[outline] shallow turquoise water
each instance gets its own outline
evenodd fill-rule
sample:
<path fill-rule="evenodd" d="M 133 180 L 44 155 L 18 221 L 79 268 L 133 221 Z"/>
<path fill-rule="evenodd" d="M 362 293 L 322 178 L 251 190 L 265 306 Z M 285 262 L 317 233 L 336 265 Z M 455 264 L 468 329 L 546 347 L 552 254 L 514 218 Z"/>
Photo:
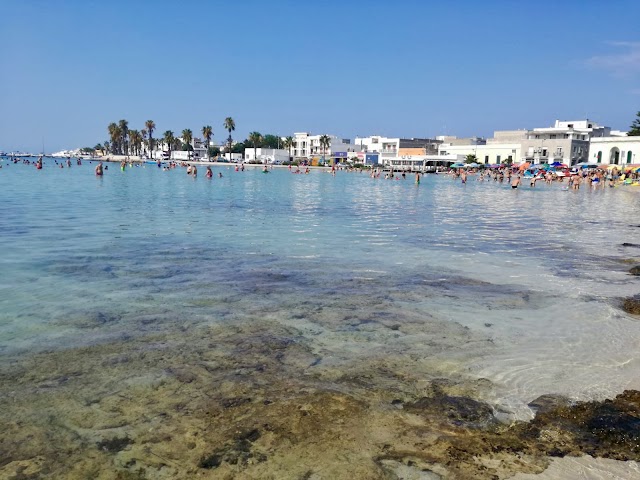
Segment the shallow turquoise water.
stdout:
<path fill-rule="evenodd" d="M 152 165 L 128 168 L 123 172 L 113 163 L 103 178 L 95 178 L 92 163 L 59 170 L 49 158 L 43 170 L 4 161 L 0 174 L 0 236 L 4 253 L 0 259 L 0 355 L 19 355 L 36 350 L 66 348 L 148 334 L 182 324 L 232 322 L 239 318 L 272 319 L 305 328 L 333 365 L 405 350 L 422 356 L 427 348 L 417 336 L 389 337 L 384 321 L 407 322 L 423 317 L 463 326 L 477 336 L 474 341 L 443 352 L 443 361 L 451 358 L 453 370 L 492 380 L 497 385 L 496 400 L 515 410 L 539 394 L 559 391 L 581 399 L 609 395 L 627 387 L 637 387 L 638 361 L 633 353 L 640 338 L 640 322 L 617 309 L 616 297 L 638 293 L 638 279 L 628 276 L 621 260 L 640 257 L 640 249 L 620 246 L 624 242 L 640 243 L 640 190 L 632 187 L 567 193 L 557 185 L 511 190 L 508 185 L 471 181 L 465 186 L 447 177 L 430 175 L 417 187 L 411 179 L 388 181 L 357 173 L 295 175 L 283 168 L 264 175 L 258 168 L 236 173 L 232 168 L 213 168 L 224 176 L 207 179 L 201 166 L 198 178 L 188 177 L 183 169 L 164 171 Z M 362 299 L 383 300 L 366 304 Z"/>

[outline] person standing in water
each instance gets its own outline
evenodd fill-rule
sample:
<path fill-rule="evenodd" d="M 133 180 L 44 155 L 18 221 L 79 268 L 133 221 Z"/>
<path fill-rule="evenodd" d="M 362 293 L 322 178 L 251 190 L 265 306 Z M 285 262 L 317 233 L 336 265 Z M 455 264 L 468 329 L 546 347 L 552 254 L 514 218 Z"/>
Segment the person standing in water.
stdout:
<path fill-rule="evenodd" d="M 102 176 L 103 174 L 103 169 L 102 162 L 98 162 L 100 163 L 95 167 L 95 175 L 98 176 Z"/>
<path fill-rule="evenodd" d="M 418 172 L 416 172 L 415 177 L 415 184 L 418 185 L 420 184 L 420 173 Z"/>

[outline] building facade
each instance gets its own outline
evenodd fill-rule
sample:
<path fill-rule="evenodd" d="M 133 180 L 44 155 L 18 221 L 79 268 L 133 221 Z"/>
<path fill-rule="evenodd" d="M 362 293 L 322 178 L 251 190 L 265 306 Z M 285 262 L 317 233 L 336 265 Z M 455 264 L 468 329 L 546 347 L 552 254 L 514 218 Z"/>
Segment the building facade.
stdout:
<path fill-rule="evenodd" d="M 355 152 L 356 148 L 349 139 L 343 139 L 333 135 L 328 135 L 329 139 L 329 145 L 323 148 L 320 142 L 321 135 L 312 135 L 307 132 L 298 132 L 293 134 L 294 145 L 292 148 L 293 157 L 296 159 L 309 159 L 313 157 L 320 157 L 324 155 L 327 158 L 332 158 L 336 152 Z"/>
<path fill-rule="evenodd" d="M 619 165 L 622 167 L 636 165 L 640 164 L 640 137 L 636 136 L 610 136 L 608 137 L 599 137 L 591 139 L 589 150 L 589 163 L 596 164 L 606 164 Z"/>

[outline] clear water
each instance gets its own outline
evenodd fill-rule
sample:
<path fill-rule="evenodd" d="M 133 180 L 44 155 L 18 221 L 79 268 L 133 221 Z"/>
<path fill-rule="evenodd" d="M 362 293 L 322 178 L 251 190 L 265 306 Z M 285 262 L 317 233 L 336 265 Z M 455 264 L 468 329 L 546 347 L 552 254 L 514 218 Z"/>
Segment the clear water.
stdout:
<path fill-rule="evenodd" d="M 640 243 L 640 187 L 568 192 L 555 185 L 513 190 L 507 185 L 471 180 L 466 186 L 444 176 L 428 175 L 418 187 L 411 179 L 387 181 L 356 173 L 294 175 L 284 168 L 265 174 L 256 169 L 239 172 L 214 166 L 214 179 L 207 179 L 201 166 L 198 178 L 188 177 L 183 169 L 164 171 L 150 164 L 121 170 L 113 163 L 102 179 L 94 176 L 92 164 L 60 169 L 48 158 L 43 170 L 4 161 L 0 174 L 0 356 L 15 358 L 30 353 L 119 341 L 185 325 L 234 323 L 240 319 L 269 320 L 297 328 L 322 358 L 318 368 L 343 370 L 369 362 L 409 358 L 417 378 L 424 371 L 489 379 L 494 387 L 486 394 L 510 417 L 528 418 L 527 402 L 544 393 L 562 393 L 578 399 L 607 397 L 627 388 L 640 388 L 640 320 L 619 310 L 617 298 L 639 293 L 640 280 L 627 274 L 628 260 L 640 259 L 640 249 L 620 246 L 623 242 Z"/>

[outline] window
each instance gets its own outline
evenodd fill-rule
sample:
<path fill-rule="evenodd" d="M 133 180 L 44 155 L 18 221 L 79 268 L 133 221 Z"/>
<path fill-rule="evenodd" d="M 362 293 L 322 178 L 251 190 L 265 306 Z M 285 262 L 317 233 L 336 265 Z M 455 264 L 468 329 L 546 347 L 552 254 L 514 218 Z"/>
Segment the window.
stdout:
<path fill-rule="evenodd" d="M 556 139 L 556 135 L 555 134 L 551 134 L 550 137 L 550 139 Z"/>
<path fill-rule="evenodd" d="M 630 164 L 632 161 L 632 151 L 628 151 L 627 154 L 627 162 L 625 163 Z"/>
<path fill-rule="evenodd" d="M 597 163 L 601 163 L 602 159 L 602 151 L 598 151 L 597 156 Z"/>
<path fill-rule="evenodd" d="M 487 154 L 485 157 L 485 164 L 489 164 L 489 157 Z"/>
<path fill-rule="evenodd" d="M 573 129 L 574 127 L 574 125 L 572 124 L 568 124 L 568 128 Z"/>
<path fill-rule="evenodd" d="M 593 128 L 593 125 L 592 124 L 588 124 L 588 128 Z"/>
<path fill-rule="evenodd" d="M 540 137 L 540 135 L 535 135 L 535 139 L 539 139 Z"/>
<path fill-rule="evenodd" d="M 496 159 L 496 163 L 499 164 L 501 163 L 501 156 L 499 155 L 497 155 Z"/>
<path fill-rule="evenodd" d="M 569 138 L 569 134 L 565 134 L 563 135 L 564 139 L 568 139 Z"/>

